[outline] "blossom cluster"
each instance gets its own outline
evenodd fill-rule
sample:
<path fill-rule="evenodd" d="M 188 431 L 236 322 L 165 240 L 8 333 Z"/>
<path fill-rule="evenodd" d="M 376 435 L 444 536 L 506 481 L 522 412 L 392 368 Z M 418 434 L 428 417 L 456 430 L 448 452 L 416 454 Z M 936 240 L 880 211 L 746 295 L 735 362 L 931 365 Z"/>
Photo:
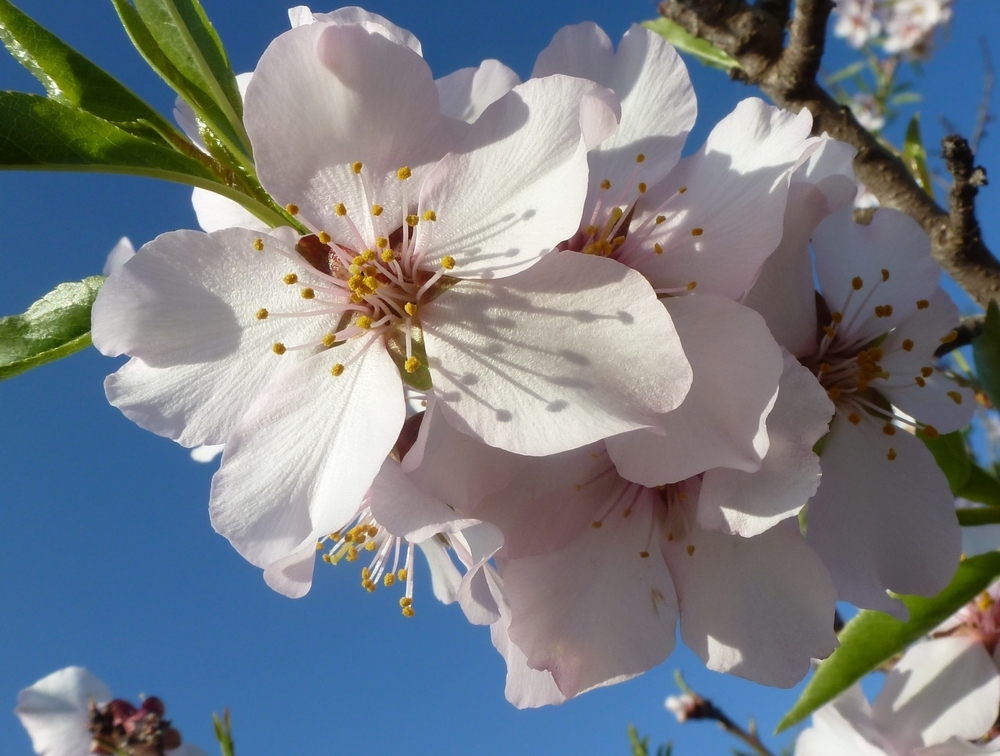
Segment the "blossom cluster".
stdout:
<path fill-rule="evenodd" d="M 298 598 L 310 590 L 315 563 L 360 562 L 363 588 L 398 590 L 403 615 L 416 614 L 417 550 L 427 559 L 434 596 L 460 605 L 471 622 L 485 625 L 508 666 L 507 697 L 520 707 L 545 705 L 635 676 L 666 659 L 680 636 L 710 667 L 771 685 L 792 686 L 838 644 L 832 625 L 837 600 L 906 616 L 894 594 L 934 595 L 947 584 L 958 562 L 961 538 L 947 482 L 920 439 L 963 428 L 973 411 L 972 394 L 936 367 L 934 352 L 954 338 L 958 310 L 941 288 L 926 234 L 906 215 L 883 208 L 866 227 L 853 222 L 853 149 L 824 135 L 811 137 L 812 120 L 748 98 L 713 128 L 704 145 L 683 157 L 698 108 L 687 72 L 676 51 L 658 35 L 634 25 L 617 46 L 592 23 L 563 28 L 539 57 L 528 81 L 492 59 L 435 80 L 414 35 L 358 7 L 318 15 L 300 6 L 251 74 L 243 76 L 244 118 L 261 184 L 299 226 L 270 229 L 224 198 L 197 189 L 193 200 L 203 232 L 177 230 L 148 243 L 111 273 L 93 309 L 93 342 L 104 354 L 131 359 L 105 382 L 108 399 L 138 425 L 190 447 L 225 446 L 209 501 L 212 523 L 279 593 Z"/>
<path fill-rule="evenodd" d="M 837 21 L 834 27 L 834 35 L 845 39 L 852 47 L 859 48 L 878 40 L 886 53 L 922 57 L 926 55 L 936 28 L 944 26 L 951 20 L 952 0 L 837 0 L 835 11 Z"/>

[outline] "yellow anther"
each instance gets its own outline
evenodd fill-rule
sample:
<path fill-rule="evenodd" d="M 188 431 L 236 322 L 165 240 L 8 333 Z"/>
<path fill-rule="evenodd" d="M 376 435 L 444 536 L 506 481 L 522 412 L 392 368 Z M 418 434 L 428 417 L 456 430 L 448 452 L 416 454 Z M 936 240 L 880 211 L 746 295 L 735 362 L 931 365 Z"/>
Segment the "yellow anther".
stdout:
<path fill-rule="evenodd" d="M 683 186 L 679 188 L 678 193 L 679 194 L 683 194 L 688 190 L 688 186 Z"/>
<path fill-rule="evenodd" d="M 388 587 L 392 586 L 395 582 L 395 576 L 391 573 L 389 573 L 384 576 L 383 581 L 384 586 Z"/>
<path fill-rule="evenodd" d="M 888 422 L 883 426 L 883 433 L 886 435 L 891 436 L 895 434 L 896 430 L 895 426 Z"/>
<path fill-rule="evenodd" d="M 371 210 L 372 215 L 376 217 L 380 216 L 383 213 L 384 209 L 381 205 L 373 204 Z"/>
<path fill-rule="evenodd" d="M 286 211 L 291 215 L 294 216 L 298 214 L 300 210 L 298 206 L 292 203 L 290 203 L 285 206 Z"/>
<path fill-rule="evenodd" d="M 426 210 L 422 216 L 424 221 L 432 222 L 438 220 L 435 211 L 431 210 Z"/>
<path fill-rule="evenodd" d="M 840 324 L 843 319 L 843 314 L 838 311 L 832 312 L 831 318 L 832 322 L 836 324 Z"/>
<path fill-rule="evenodd" d="M 404 308 L 403 308 L 407 315 L 411 316 L 415 316 L 417 312 L 417 304 L 409 302 L 404 305 Z"/>
<path fill-rule="evenodd" d="M 398 581 L 405 581 L 408 574 L 406 568 L 398 569 L 396 575 Z"/>
<path fill-rule="evenodd" d="M 404 608 L 412 606 L 412 598 L 407 597 L 403 597 L 399 599 L 399 605 Z"/>
<path fill-rule="evenodd" d="M 632 511 L 631 507 L 629 507 L 624 510 L 623 509 L 622 516 L 623 518 L 627 518 L 631 515 Z"/>
<path fill-rule="evenodd" d="M 918 309 L 925 309 L 929 307 L 929 301 L 924 299 L 925 300 L 918 300 L 916 304 Z"/>
<path fill-rule="evenodd" d="M 356 319 L 354 324 L 359 328 L 366 330 L 371 327 L 372 321 L 370 317 L 366 315 L 362 315 Z"/>
<path fill-rule="evenodd" d="M 258 251 L 263 251 L 264 247 L 264 243 L 262 238 L 256 238 L 253 243 L 253 248 Z"/>
<path fill-rule="evenodd" d="M 359 553 L 356 547 L 352 546 L 346 551 L 345 557 L 349 563 L 355 561 Z"/>
<path fill-rule="evenodd" d="M 619 246 L 624 243 L 625 239 L 625 235 L 621 235 L 613 238 L 611 243 L 616 246 Z"/>
<path fill-rule="evenodd" d="M 935 439 L 938 438 L 939 434 L 938 430 L 934 426 L 930 425 L 925 425 L 922 429 L 924 435 L 931 439 Z"/>
<path fill-rule="evenodd" d="M 667 218 L 663 215 L 657 215 L 654 223 L 659 224 L 663 223 L 666 219 Z"/>
<path fill-rule="evenodd" d="M 287 351 L 285 345 L 280 342 L 273 343 L 272 349 L 273 353 L 277 355 L 283 355 Z"/>
<path fill-rule="evenodd" d="M 377 543 L 374 541 L 368 541 L 365 545 L 365 549 L 368 551 L 374 551 L 377 547 Z"/>
<path fill-rule="evenodd" d="M 599 529 L 603 527 L 603 523 L 600 521 L 596 521 L 592 522 L 592 528 L 597 529 Z"/>
<path fill-rule="evenodd" d="M 318 240 L 323 244 L 328 244 L 333 239 L 328 233 L 324 231 L 320 231 L 317 235 Z"/>
<path fill-rule="evenodd" d="M 300 295 L 303 299 L 311 299 L 315 298 L 315 291 L 310 287 L 306 287 L 301 290 Z"/>
<path fill-rule="evenodd" d="M 663 248 L 661 244 L 655 242 L 654 247 L 655 252 L 659 255 L 663 253 Z"/>
<path fill-rule="evenodd" d="M 852 425 L 857 425 L 861 422 L 861 418 L 857 412 L 851 412 L 848 416 L 848 420 Z"/>
<path fill-rule="evenodd" d="M 364 276 L 359 272 L 350 277 L 347 282 L 349 288 L 355 292 L 363 286 Z M 353 270 L 356 266 L 352 266 Z"/>
<path fill-rule="evenodd" d="M 406 372 L 411 374 L 415 372 L 419 369 L 421 364 L 418 358 L 410 356 L 404 363 L 404 368 Z"/>
<path fill-rule="evenodd" d="M 379 529 L 378 525 L 370 524 L 367 529 L 368 535 L 374 537 L 378 535 Z"/>
<path fill-rule="evenodd" d="M 698 227 L 691 229 L 691 234 L 692 236 L 697 237 L 701 236 L 704 232 L 703 228 Z"/>
<path fill-rule="evenodd" d="M 335 542 L 340 540 L 341 535 L 339 531 L 335 531 L 334 533 L 330 534 L 329 539 Z"/>
<path fill-rule="evenodd" d="M 316 544 L 316 551 L 322 551 L 324 547 L 323 548 L 323 543 L 319 540 Z"/>
<path fill-rule="evenodd" d="M 695 281 L 691 281 L 686 285 L 686 289 L 689 291 L 693 291 L 697 286 L 697 282 Z"/>
<path fill-rule="evenodd" d="M 604 190 L 609 190 L 611 187 L 611 182 L 607 179 L 605 179 L 600 182 L 600 188 Z"/>
<path fill-rule="evenodd" d="M 337 342 L 333 333 L 326 333 L 320 342 L 326 347 L 331 347 Z"/>
<path fill-rule="evenodd" d="M 667 536 L 667 540 L 668 542 L 672 542 L 675 538 L 674 534 L 668 532 Z"/>
<path fill-rule="evenodd" d="M 369 580 L 371 575 L 369 567 L 364 567 L 361 571 L 361 576 L 363 580 Z"/>
<path fill-rule="evenodd" d="M 622 218 L 624 214 L 623 208 L 615 206 L 610 212 L 610 221 L 612 222 L 616 222 Z"/>
<path fill-rule="evenodd" d="M 259 320 L 263 320 L 267 318 L 269 314 L 268 310 L 265 308 L 261 308 L 256 312 L 255 317 Z"/>
<path fill-rule="evenodd" d="M 644 182 L 640 182 L 638 185 L 638 190 L 640 194 L 644 194 L 647 190 L 647 184 Z"/>
<path fill-rule="evenodd" d="M 365 277 L 363 282 L 368 289 L 372 292 L 376 291 L 380 284 L 378 280 L 373 276 L 370 275 Z"/>
<path fill-rule="evenodd" d="M 298 282 L 298 278 L 297 274 L 293 273 L 289 273 L 282 277 L 283 282 L 287 285 L 293 285 Z"/>
<path fill-rule="evenodd" d="M 881 277 L 883 282 L 888 281 L 890 276 L 890 273 L 888 269 L 882 269 L 881 272 Z"/>
<path fill-rule="evenodd" d="M 833 326 L 824 326 L 823 329 L 827 337 L 833 339 L 835 332 L 835 330 Z"/>
<path fill-rule="evenodd" d="M 419 217 L 414 214 L 410 214 L 405 217 L 405 221 L 408 226 L 412 228 L 417 226 L 419 222 Z"/>
<path fill-rule="evenodd" d="M 853 278 L 851 283 L 854 290 L 860 290 L 863 286 L 863 281 L 861 277 L 857 276 Z"/>
<path fill-rule="evenodd" d="M 412 606 L 406 606 L 401 611 L 404 617 L 411 618 L 416 614 Z"/>
<path fill-rule="evenodd" d="M 342 203 L 338 203 L 334 205 L 334 210 L 336 215 L 342 217 L 347 214 L 346 206 Z"/>
<path fill-rule="evenodd" d="M 945 336 L 941 337 L 940 342 L 944 344 L 950 343 L 956 340 L 958 336 L 958 331 L 953 329 L 948 333 Z"/>
<path fill-rule="evenodd" d="M 961 394 L 957 391 L 950 391 L 946 394 L 958 405 L 962 404 L 963 398 Z"/>
<path fill-rule="evenodd" d="M 403 166 L 397 170 L 397 178 L 402 181 L 407 179 L 411 177 L 412 173 L 408 166 Z"/>
<path fill-rule="evenodd" d="M 388 247 L 389 242 L 387 238 L 383 237 L 378 237 L 376 240 L 376 246 L 380 249 L 384 249 Z"/>
<path fill-rule="evenodd" d="M 920 376 L 916 376 L 918 377 L 915 377 L 915 383 L 920 387 L 924 387 L 926 386 L 926 382 L 924 378 Z"/>
<path fill-rule="evenodd" d="M 455 260 L 452 256 L 447 255 L 442 258 L 441 263 L 441 267 L 446 270 L 452 270 L 455 266 Z"/>
<path fill-rule="evenodd" d="M 636 157 L 636 163 L 640 163 L 644 162 L 646 156 L 642 153 L 638 153 Z"/>
<path fill-rule="evenodd" d="M 689 544 L 686 549 L 687 552 L 689 556 L 693 556 L 694 552 L 695 552 L 695 548 L 694 544 Z"/>
<path fill-rule="evenodd" d="M 324 562 L 331 563 L 331 557 L 329 553 L 325 553 L 322 555 L 322 559 Z"/>
<path fill-rule="evenodd" d="M 884 355 L 883 350 L 878 347 L 872 347 L 867 350 L 869 355 L 871 359 L 877 362 L 882 359 Z"/>
<path fill-rule="evenodd" d="M 920 371 L 923 377 L 926 378 L 930 377 L 933 373 L 933 368 L 928 366 L 923 366 L 925 367 L 921 367 Z"/>
<path fill-rule="evenodd" d="M 827 392 L 830 399 L 834 401 L 840 397 L 841 393 L 841 389 L 837 387 L 833 387 Z"/>
<path fill-rule="evenodd" d="M 877 304 L 874 308 L 874 312 L 877 317 L 885 317 L 883 306 Z"/>
<path fill-rule="evenodd" d="M 352 163 L 351 169 L 356 174 L 360 174 L 363 167 L 363 163 L 359 161 Z"/>
<path fill-rule="evenodd" d="M 832 364 L 824 362 L 819 365 L 819 369 L 820 373 L 828 373 L 832 368 Z"/>
<path fill-rule="evenodd" d="M 352 274 L 357 267 L 359 273 L 361 267 L 366 261 L 364 256 L 359 254 L 354 257 L 351 262 Z"/>
<path fill-rule="evenodd" d="M 888 461 L 894 461 L 897 457 L 897 453 L 894 448 L 890 447 L 887 453 L 887 457 Z"/>
<path fill-rule="evenodd" d="M 639 556 L 644 559 L 649 557 L 649 552 L 647 551 L 641 551 L 640 553 L 639 551 Z"/>
<path fill-rule="evenodd" d="M 382 252 L 381 256 L 381 260 L 386 263 L 392 262 L 395 258 L 395 252 L 391 249 L 387 249 Z"/>
<path fill-rule="evenodd" d="M 583 489 L 583 485 L 581 484 L 574 484 L 573 488 L 574 488 L 575 491 L 582 491 Z"/>
<path fill-rule="evenodd" d="M 584 230 L 584 234 L 589 237 L 596 235 L 600 231 L 600 227 L 596 225 L 588 225 Z"/>
<path fill-rule="evenodd" d="M 902 343 L 902 349 L 908 352 L 912 350 L 914 346 L 914 342 L 910 339 L 905 339 Z"/>

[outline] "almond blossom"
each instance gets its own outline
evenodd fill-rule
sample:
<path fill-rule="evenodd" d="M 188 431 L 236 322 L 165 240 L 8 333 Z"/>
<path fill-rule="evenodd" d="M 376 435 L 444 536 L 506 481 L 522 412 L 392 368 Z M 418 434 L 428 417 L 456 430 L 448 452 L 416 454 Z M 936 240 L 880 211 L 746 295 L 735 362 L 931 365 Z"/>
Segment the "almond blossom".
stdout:
<path fill-rule="evenodd" d="M 105 284 L 94 309 L 94 343 L 108 355 L 129 354 L 133 359 L 105 383 L 109 400 L 141 426 L 187 445 L 227 444 L 210 502 L 213 523 L 250 561 L 277 574 L 312 558 L 315 541 L 347 524 L 396 440 L 404 418 L 403 382 L 436 395 L 450 420 L 489 443 L 528 454 L 548 454 L 650 423 L 684 399 L 691 373 L 667 315 L 642 277 L 613 261 L 550 250 L 577 227 L 587 190 L 586 151 L 615 131 L 618 107 L 611 92 L 583 79 L 554 76 L 521 84 L 488 106 L 472 125 L 440 114 L 438 89 L 425 62 L 414 50 L 364 26 L 316 21 L 284 33 L 265 52 L 246 91 L 245 118 L 263 186 L 313 231 L 307 235 L 234 228 L 203 234 L 181 230 L 149 243 Z M 405 122 L 383 114 L 406 111 Z"/>

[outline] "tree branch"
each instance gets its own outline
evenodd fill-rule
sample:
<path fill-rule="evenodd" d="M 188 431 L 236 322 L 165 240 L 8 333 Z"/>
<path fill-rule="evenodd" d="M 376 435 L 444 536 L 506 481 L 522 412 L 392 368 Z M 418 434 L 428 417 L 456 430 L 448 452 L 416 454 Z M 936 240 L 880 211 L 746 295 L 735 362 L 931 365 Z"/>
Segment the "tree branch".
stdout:
<path fill-rule="evenodd" d="M 829 133 L 831 137 L 849 143 L 858 150 L 854 165 L 857 177 L 877 196 L 883 206 L 897 209 L 913 217 L 930 237 L 933 257 L 983 308 L 1000 293 L 1000 265 L 983 242 L 977 226 L 968 224 L 972 201 L 963 201 L 961 213 L 946 211 L 922 190 L 899 159 L 856 121 L 849 108 L 836 102 L 815 80 L 825 44 L 825 31 L 832 4 L 831 0 L 797 0 L 786 47 L 782 45 L 784 30 L 774 16 L 739 0 L 666 0 L 659 5 L 660 13 L 695 35 L 704 38 L 739 61 L 744 71 L 735 71 L 734 77 L 760 87 L 776 104 L 795 113 L 806 107 L 813 116 L 813 134 Z M 976 195 L 969 180 L 963 189 L 963 197 Z"/>

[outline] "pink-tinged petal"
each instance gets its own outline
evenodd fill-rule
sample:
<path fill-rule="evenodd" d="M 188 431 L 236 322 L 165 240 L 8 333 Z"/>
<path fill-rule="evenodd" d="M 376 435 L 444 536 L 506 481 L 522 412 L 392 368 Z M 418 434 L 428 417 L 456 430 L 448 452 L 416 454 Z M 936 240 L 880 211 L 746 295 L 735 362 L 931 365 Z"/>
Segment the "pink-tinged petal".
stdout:
<path fill-rule="evenodd" d="M 837 328 L 842 337 L 860 341 L 880 336 L 915 312 L 918 300 L 929 299 L 937 287 L 941 271 L 930 255 L 930 242 L 925 232 L 913 219 L 901 212 L 886 207 L 877 211 L 869 225 L 856 224 L 853 219 L 853 208 L 848 205 L 822 221 L 813 236 L 817 275 L 821 292 L 830 310 L 842 312 L 844 324 Z M 878 316 L 875 309 L 891 306 L 888 315 Z M 855 291 L 856 279 L 860 279 L 861 287 Z"/>
<path fill-rule="evenodd" d="M 997 753 L 1000 749 L 1000 741 L 994 740 L 987 744 L 981 745 L 956 738 L 952 738 L 941 744 L 913 752 L 913 756 L 978 756 L 982 754 Z"/>
<path fill-rule="evenodd" d="M 703 528 L 750 537 L 769 529 L 782 520 L 796 515 L 815 493 L 820 483 L 820 459 L 813 451 L 814 446 L 827 432 L 834 408 L 825 391 L 809 370 L 799 364 L 796 359 L 786 352 L 776 401 L 766 423 L 770 444 L 759 470 L 750 473 L 726 468 L 716 468 L 704 472 L 698 503 L 698 521 Z"/>
<path fill-rule="evenodd" d="M 273 590 L 288 598 L 301 598 L 311 589 L 316 553 L 316 544 L 319 539 L 328 534 L 327 530 L 316 530 L 312 533 L 291 553 L 265 566 L 263 575 L 265 583 Z"/>
<path fill-rule="evenodd" d="M 769 686 L 792 687 L 808 673 L 812 658 L 826 658 L 838 644 L 832 627 L 838 594 L 823 564 L 793 527 L 776 527 L 749 539 L 690 527 L 685 536 L 660 543 L 677 592 L 681 621 L 681 636 L 687 646 L 697 653 L 710 669 L 734 674 Z"/>
<path fill-rule="evenodd" d="M 289 9 L 288 14 L 292 28 L 315 23 L 331 23 L 338 26 L 353 24 L 359 25 L 371 33 L 376 33 L 392 41 L 410 48 L 419 55 L 422 55 L 421 45 L 418 39 L 410 32 L 397 26 L 382 16 L 355 6 L 344 7 L 328 13 L 314 13 L 306 6 L 297 6 Z"/>
<path fill-rule="evenodd" d="M 270 227 L 255 216 L 238 203 L 209 190 L 199 188 L 195 188 L 192 193 L 192 203 L 199 226 L 206 232 L 211 232 L 229 228 L 242 228 L 263 231 L 267 231 Z"/>
<path fill-rule="evenodd" d="M 617 127 L 618 103 L 612 92 L 586 80 L 554 75 L 521 84 L 490 105 L 471 126 L 463 144 L 434 167 L 420 190 L 420 213 L 433 209 L 438 221 L 418 226 L 415 247 L 422 256 L 420 266 L 434 270 L 445 256 L 454 257 L 453 275 L 460 278 L 496 278 L 514 275 L 528 267 L 577 231 L 586 197 L 588 171 L 586 150 L 606 138 Z"/>
<path fill-rule="evenodd" d="M 792 175 L 784 221 L 784 232 L 779 246 L 766 260 L 755 283 L 743 300 L 744 304 L 761 313 L 777 342 L 796 356 L 812 355 L 816 348 L 816 304 L 815 287 L 809 241 L 818 223 L 837 209 L 851 203 L 858 187 L 853 176 L 852 160 L 856 152 L 850 145 L 823 136 L 820 146 Z"/>
<path fill-rule="evenodd" d="M 898 663 L 887 675 L 882 690 L 872 706 L 874 722 L 900 750 L 940 744 L 952 737 L 973 741 L 985 734 L 995 722 L 1000 701 L 1000 676 L 988 652 L 978 639 L 971 637 L 948 637 L 916 644 L 909 649 Z"/>
<path fill-rule="evenodd" d="M 764 261 L 781 242 L 790 173 L 816 144 L 808 138 L 812 119 L 806 109 L 795 115 L 767 105 L 756 99 L 747 99 L 715 127 L 700 152 L 682 160 L 664 181 L 647 191 L 640 203 L 641 215 L 663 215 L 666 219 L 624 246 L 627 251 L 619 259 L 643 273 L 656 288 L 683 288 L 695 281 L 699 292 L 715 293 L 739 300 L 753 283 Z M 662 254 L 654 253 L 654 243 L 662 246 Z"/>
<path fill-rule="evenodd" d="M 517 74 L 497 60 L 489 59 L 482 62 L 480 66 L 461 69 L 435 81 L 439 93 L 441 114 L 470 124 L 476 121 L 482 112 L 491 104 L 506 94 L 521 82 Z"/>
<path fill-rule="evenodd" d="M 453 549 L 468 569 L 462 579 L 457 595 L 457 599 L 467 619 L 473 624 L 490 625 L 500 620 L 500 609 L 493 583 L 492 568 L 487 564 L 497 553 L 503 545 L 503 537 L 499 530 L 490 523 L 480 522 L 451 535 L 450 539 Z"/>
<path fill-rule="evenodd" d="M 461 281 L 420 310 L 435 395 L 449 420 L 492 445 L 520 454 L 547 455 L 582 446 L 613 434 L 652 424 L 656 415 L 678 406 L 690 387 L 691 371 L 669 316 L 644 278 L 610 259 L 570 252 L 553 252 L 523 274 L 500 283 Z"/>
<path fill-rule="evenodd" d="M 653 429 L 634 431 L 607 439 L 608 450 L 622 477 L 649 486 L 678 482 L 718 466 L 753 472 L 759 468 L 768 444 L 765 421 L 774 400 L 782 370 L 782 354 L 759 314 L 724 297 L 697 294 L 665 300 L 664 305 L 672 318 L 693 371 L 691 390 L 677 409 L 658 417 Z"/>
<path fill-rule="evenodd" d="M 567 547 L 550 555 L 511 560 L 500 568 L 511 610 L 510 640 L 525 653 L 529 667 L 551 671 L 560 691 L 569 698 L 591 688 L 627 679 L 645 671 L 665 660 L 674 647 L 677 607 L 670 572 L 655 552 L 644 559 L 639 554 L 647 550 L 656 494 L 650 491 L 628 519 L 615 512 L 607 517 L 602 528 L 591 528 Z"/>
<path fill-rule="evenodd" d="M 122 237 L 108 255 L 102 272 L 105 277 L 109 276 L 118 270 L 130 259 L 134 256 L 135 252 L 134 248 L 130 240 L 126 237 Z"/>
<path fill-rule="evenodd" d="M 427 561 L 431 576 L 433 593 L 438 600 L 445 604 L 453 603 L 456 599 L 461 583 L 462 577 L 451 558 L 448 548 L 435 538 L 432 538 L 417 544 Z"/>
<path fill-rule="evenodd" d="M 295 352 L 279 357 L 271 351 L 274 342 L 303 343 L 322 338 L 313 319 L 258 319 L 257 314 L 262 307 L 274 310 L 298 307 L 302 301 L 281 279 L 294 266 L 277 251 L 295 256 L 295 252 L 273 237 L 266 236 L 266 252 L 257 252 L 253 245 L 259 234 L 238 228 L 207 235 L 189 230 L 165 234 L 146 245 L 104 284 L 92 313 L 94 344 L 107 356 L 129 354 L 134 358 L 106 381 L 105 388 L 109 401 L 140 426 L 187 446 L 223 442 L 259 391 L 280 371 L 299 358 Z M 298 274 L 305 281 L 309 275 L 304 263 Z"/>
<path fill-rule="evenodd" d="M 955 518 L 953 498 L 945 478 L 923 443 L 902 429 L 889 436 L 883 432 L 882 423 L 866 415 L 857 427 L 840 416 L 835 416 L 822 448 L 820 459 L 823 475 L 817 495 L 808 503 L 807 540 L 825 562 L 840 592 L 840 598 L 862 608 L 876 609 L 906 618 L 906 608 L 886 595 L 887 589 L 900 594 L 937 595 L 948 583 L 957 567 L 961 545 L 961 530 Z"/>
<path fill-rule="evenodd" d="M 866 699 L 860 685 L 854 685 L 832 702 L 813 713 L 812 726 L 802 732 L 795 744 L 795 756 L 888 756 L 889 752 L 879 746 L 891 747 L 872 722 L 871 708 Z"/>
<path fill-rule="evenodd" d="M 358 339 L 314 356 L 281 375 L 261 393 L 228 440 L 221 467 L 213 480 L 210 510 L 213 525 L 250 562 L 263 568 L 303 549 L 319 535 L 338 530 L 355 515 L 364 496 L 393 445 L 405 418 L 402 385 L 394 364 L 380 342 L 367 346 Z M 329 369 L 338 361 L 347 366 L 342 375 L 333 377 Z"/>
<path fill-rule="evenodd" d="M 398 462 L 388 457 L 372 483 L 370 509 L 375 520 L 393 536 L 402 537 L 412 542 L 420 542 L 432 537 L 437 533 L 452 532 L 478 523 L 474 518 L 462 518 L 452 507 L 421 490 L 408 475 L 401 470 Z"/>
<path fill-rule="evenodd" d="M 872 385 L 895 406 L 920 422 L 934 426 L 940 432 L 947 433 L 960 429 L 970 422 L 976 406 L 973 390 L 961 386 L 938 371 L 926 377 L 921 370 L 935 365 L 934 352 L 959 322 L 958 309 L 946 292 L 939 287 L 928 300 L 927 307 L 919 308 L 890 333 L 881 346 L 885 356 L 880 363 L 890 378 L 875 380 Z"/>
<path fill-rule="evenodd" d="M 539 57 L 533 73 L 535 77 L 559 73 L 590 79 L 613 90 L 621 99 L 622 115 L 620 129 L 590 154 L 590 195 L 592 204 L 599 195 L 599 185 L 605 179 L 610 181 L 612 189 L 634 194 L 637 182 L 642 181 L 651 186 L 665 177 L 678 161 L 686 138 L 695 121 L 697 109 L 696 100 L 686 67 L 674 48 L 660 36 L 636 24 L 625 33 L 616 54 L 612 53 L 610 41 L 601 29 L 590 22 L 562 28 Z M 638 173 L 635 158 L 639 153 L 645 158 Z"/>
<path fill-rule="evenodd" d="M 85 668 L 72 666 L 57 671 L 43 678 L 31 686 L 20 691 L 15 712 L 31 738 L 34 751 L 39 756 L 89 756 L 91 739 L 89 728 L 89 702 L 93 700 L 101 704 L 109 702 L 112 697 L 111 692 L 105 684 Z"/>
<path fill-rule="evenodd" d="M 315 228 L 332 230 L 340 226 L 333 205 L 344 202 L 352 218 L 370 219 L 370 204 L 376 201 L 387 207 L 399 206 L 403 182 L 397 181 L 395 171 L 403 165 L 416 168 L 435 162 L 447 151 L 439 128 L 440 116 L 437 92 L 429 66 L 415 51 L 357 25 L 339 26 L 319 23 L 299 27 L 278 37 L 264 53 L 247 92 L 244 121 L 254 147 L 257 170 L 264 187 L 281 204 L 292 203 L 300 207 L 301 217 Z M 364 164 L 371 197 L 351 167 L 356 160 Z"/>

